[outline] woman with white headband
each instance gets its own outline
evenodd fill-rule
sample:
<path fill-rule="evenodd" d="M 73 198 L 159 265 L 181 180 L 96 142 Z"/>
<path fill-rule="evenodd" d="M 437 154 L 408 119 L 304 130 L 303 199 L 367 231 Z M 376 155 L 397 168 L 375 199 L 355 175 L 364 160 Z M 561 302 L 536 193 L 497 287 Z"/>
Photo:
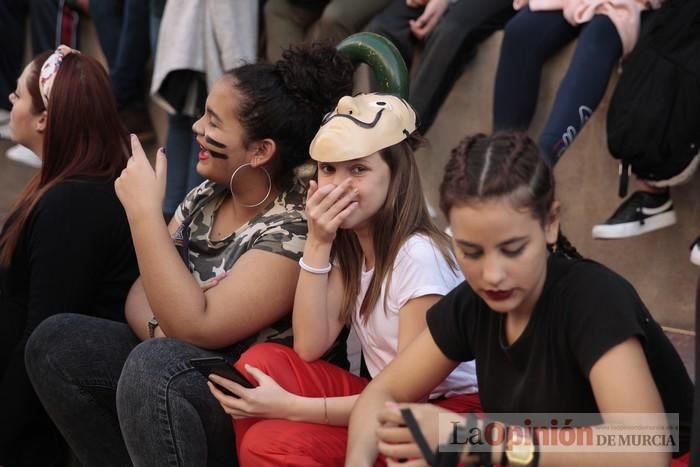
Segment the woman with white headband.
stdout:
<path fill-rule="evenodd" d="M 26 145 L 43 159 L 42 166 L 22 192 L 5 219 L 0 238 L 0 421 L 0 465 L 57 465 L 63 457 L 64 445 L 36 398 L 25 369 L 24 356 L 27 339 L 37 325 L 51 315 L 68 312 L 93 315 L 112 320 L 124 320 L 123 308 L 128 291 L 138 274 L 137 265 L 126 216 L 114 190 L 114 181 L 127 164 L 129 146 L 126 132 L 122 129 L 111 91 L 109 78 L 99 62 L 62 45 L 53 53 L 40 54 L 25 68 L 9 98 L 12 104 L 10 124 L 15 142 Z"/>
<path fill-rule="evenodd" d="M 208 391 L 204 378 L 190 363 L 191 358 L 217 356 L 234 360 L 255 341 L 291 341 L 291 308 L 308 226 L 303 214 L 304 188 L 295 169 L 308 160 L 308 146 L 325 113 L 352 87 L 353 64 L 332 46 L 291 48 L 277 64 L 247 64 L 225 73 L 213 86 L 207 98 L 205 114 L 192 126 L 200 148 L 197 170 L 206 180 L 187 195 L 168 225 L 161 216 L 165 188 L 166 156 L 159 150 L 154 171 L 136 137 L 132 136 L 132 157 L 114 185 L 127 214 L 141 274 L 128 295 L 125 310 L 129 325 L 71 313 L 52 317 L 39 326 L 26 344 L 27 370 L 39 396 L 83 466 L 212 466 L 235 465 L 231 422 Z M 327 358 L 347 362 L 343 340 Z"/>

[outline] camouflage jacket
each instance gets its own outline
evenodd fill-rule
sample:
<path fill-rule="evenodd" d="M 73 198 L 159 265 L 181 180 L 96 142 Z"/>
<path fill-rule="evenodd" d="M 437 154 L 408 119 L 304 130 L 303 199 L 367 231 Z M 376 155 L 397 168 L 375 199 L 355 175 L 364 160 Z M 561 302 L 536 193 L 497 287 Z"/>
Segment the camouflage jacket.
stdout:
<path fill-rule="evenodd" d="M 201 283 L 231 269 L 234 263 L 246 252 L 252 249 L 258 249 L 282 255 L 296 261 L 302 256 L 307 233 L 307 226 L 304 210 L 305 189 L 298 179 L 290 189 L 282 193 L 259 214 L 227 237 L 220 240 L 210 240 L 210 234 L 215 214 L 227 195 L 228 187 L 217 185 L 211 181 L 206 181 L 191 191 L 176 210 L 175 219 L 181 224 L 172 238 L 195 279 Z M 254 342 L 269 341 L 291 341 L 291 313 L 279 321 L 259 332 L 257 336 L 240 343 L 235 347 L 246 348 Z M 274 280 L 271 274 L 270 281 Z"/>

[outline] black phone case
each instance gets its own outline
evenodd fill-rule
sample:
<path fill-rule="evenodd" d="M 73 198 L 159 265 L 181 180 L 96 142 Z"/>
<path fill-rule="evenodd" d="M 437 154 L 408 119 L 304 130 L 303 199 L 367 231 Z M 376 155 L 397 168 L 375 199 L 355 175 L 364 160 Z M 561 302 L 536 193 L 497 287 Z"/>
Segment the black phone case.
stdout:
<path fill-rule="evenodd" d="M 236 369 L 222 357 L 205 357 L 203 358 L 196 358 L 190 359 L 190 364 L 206 378 L 212 373 L 235 382 L 246 388 L 254 388 L 255 386 L 251 383 Z"/>

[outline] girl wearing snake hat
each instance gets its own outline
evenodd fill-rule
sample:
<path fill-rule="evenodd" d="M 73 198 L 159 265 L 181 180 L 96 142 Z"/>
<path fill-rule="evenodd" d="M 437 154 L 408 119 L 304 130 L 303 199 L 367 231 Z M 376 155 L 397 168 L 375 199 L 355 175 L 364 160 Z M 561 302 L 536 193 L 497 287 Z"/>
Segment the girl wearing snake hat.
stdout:
<path fill-rule="evenodd" d="M 248 350 L 234 366 L 258 386 L 250 390 L 223 378 L 211 375 L 210 389 L 233 419 L 241 466 L 305 465 L 341 466 L 344 462 L 348 420 L 354 401 L 366 385 L 425 328 L 425 313 L 429 307 L 462 281 L 446 237 L 430 221 L 413 155 L 416 114 L 406 101 L 391 95 L 369 94 L 341 98 L 335 111 L 327 115 L 310 148 L 311 157 L 318 163 L 318 180 L 311 182 L 305 207 L 310 231 L 300 264 L 302 268 L 296 290 L 293 316 L 294 350 L 273 344 L 259 344 Z M 472 363 L 465 363 L 420 396 L 434 403 L 460 411 L 480 410 Z M 352 326 L 359 339 L 363 356 L 362 378 L 318 360 L 346 326 Z M 226 396 L 217 384 L 239 397 Z"/>

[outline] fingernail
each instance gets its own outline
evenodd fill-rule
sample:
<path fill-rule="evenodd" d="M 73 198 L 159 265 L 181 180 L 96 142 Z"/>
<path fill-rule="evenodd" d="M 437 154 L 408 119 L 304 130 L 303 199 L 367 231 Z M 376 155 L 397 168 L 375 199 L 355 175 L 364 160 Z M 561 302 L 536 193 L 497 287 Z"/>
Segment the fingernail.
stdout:
<path fill-rule="evenodd" d="M 385 403 L 385 407 L 390 408 L 397 408 L 398 406 L 398 404 L 396 402 L 392 401 L 386 401 Z"/>

